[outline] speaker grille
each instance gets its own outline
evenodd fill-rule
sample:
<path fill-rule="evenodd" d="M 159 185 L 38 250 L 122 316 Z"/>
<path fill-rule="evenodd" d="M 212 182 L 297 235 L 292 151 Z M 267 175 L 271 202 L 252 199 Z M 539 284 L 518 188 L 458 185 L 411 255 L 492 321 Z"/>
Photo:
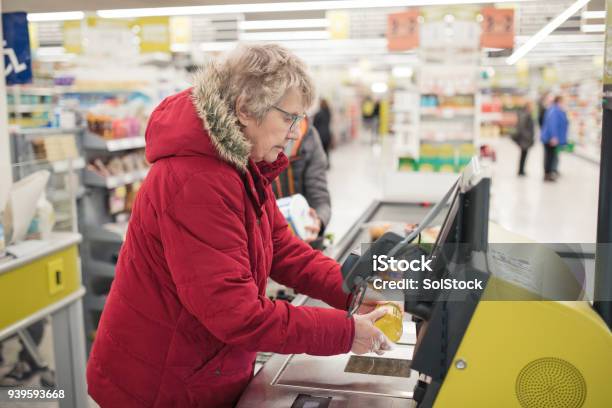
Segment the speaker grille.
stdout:
<path fill-rule="evenodd" d="M 531 362 L 522 369 L 517 378 L 516 385 L 516 395 L 521 406 L 525 408 L 581 408 L 586 398 L 586 383 L 582 375 L 576 367 L 564 360 L 556 358 L 542 358 Z"/>

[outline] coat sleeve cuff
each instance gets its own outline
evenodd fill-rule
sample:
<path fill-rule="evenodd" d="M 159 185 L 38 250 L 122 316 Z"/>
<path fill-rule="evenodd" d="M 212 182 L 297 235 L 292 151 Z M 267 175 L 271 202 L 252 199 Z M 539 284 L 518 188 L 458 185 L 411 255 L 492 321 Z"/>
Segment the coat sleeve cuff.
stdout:
<path fill-rule="evenodd" d="M 318 341 L 315 343 L 319 346 L 314 350 L 310 350 L 309 354 L 320 355 L 332 355 L 348 353 L 351 350 L 355 335 L 355 323 L 353 317 L 347 317 L 346 313 L 336 309 L 319 309 L 319 329 L 316 335 Z M 336 341 L 330 341 L 330 339 L 336 339 Z"/>

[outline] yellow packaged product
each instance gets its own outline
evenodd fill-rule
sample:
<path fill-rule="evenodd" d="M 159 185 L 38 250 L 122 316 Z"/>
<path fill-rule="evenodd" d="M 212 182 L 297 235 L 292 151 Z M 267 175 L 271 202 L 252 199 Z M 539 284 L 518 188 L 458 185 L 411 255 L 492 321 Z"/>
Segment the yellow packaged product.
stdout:
<path fill-rule="evenodd" d="M 397 304 L 390 302 L 382 303 L 376 306 L 376 309 L 384 308 L 388 311 L 383 317 L 377 320 L 374 324 L 379 329 L 394 343 L 398 341 L 402 335 L 403 331 L 403 312 Z"/>

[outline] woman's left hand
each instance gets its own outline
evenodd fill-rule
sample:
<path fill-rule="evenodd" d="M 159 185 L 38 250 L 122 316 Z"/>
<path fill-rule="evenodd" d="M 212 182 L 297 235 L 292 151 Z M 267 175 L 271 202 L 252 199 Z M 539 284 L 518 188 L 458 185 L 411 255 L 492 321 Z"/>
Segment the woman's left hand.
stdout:
<path fill-rule="evenodd" d="M 403 302 L 401 302 L 386 300 L 383 295 L 379 292 L 368 287 L 364 299 L 362 303 L 357 310 L 356 314 L 365 314 L 369 313 L 375 309 L 379 304 L 390 303 L 388 302 L 395 303 L 399 306 L 402 311 L 404 310 L 404 306 Z"/>
<path fill-rule="evenodd" d="M 358 309 L 356 314 L 365 314 L 369 313 L 374 310 L 379 304 L 394 303 L 398 305 L 403 313 L 404 309 L 404 305 L 403 302 L 391 301 L 385 301 L 364 299 L 364 300 Z"/>
<path fill-rule="evenodd" d="M 322 225 L 321 221 L 316 212 L 315 208 L 310 208 L 309 213 L 310 216 L 313 220 L 313 224 L 305 227 L 306 230 L 310 235 L 304 240 L 307 244 L 317 239 Z"/>

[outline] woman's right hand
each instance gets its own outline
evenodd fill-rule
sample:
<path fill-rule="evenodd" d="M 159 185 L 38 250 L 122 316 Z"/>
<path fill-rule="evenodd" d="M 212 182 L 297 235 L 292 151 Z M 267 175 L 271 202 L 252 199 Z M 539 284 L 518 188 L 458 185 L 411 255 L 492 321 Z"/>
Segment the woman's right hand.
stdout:
<path fill-rule="evenodd" d="M 379 355 L 382 355 L 386 351 L 392 348 L 389 340 L 378 328 L 373 325 L 375 321 L 383 317 L 386 313 L 386 309 L 377 309 L 369 313 L 360 315 L 352 315 L 355 323 L 355 335 L 351 351 L 356 354 L 364 354 L 370 352 L 374 352 Z"/>

